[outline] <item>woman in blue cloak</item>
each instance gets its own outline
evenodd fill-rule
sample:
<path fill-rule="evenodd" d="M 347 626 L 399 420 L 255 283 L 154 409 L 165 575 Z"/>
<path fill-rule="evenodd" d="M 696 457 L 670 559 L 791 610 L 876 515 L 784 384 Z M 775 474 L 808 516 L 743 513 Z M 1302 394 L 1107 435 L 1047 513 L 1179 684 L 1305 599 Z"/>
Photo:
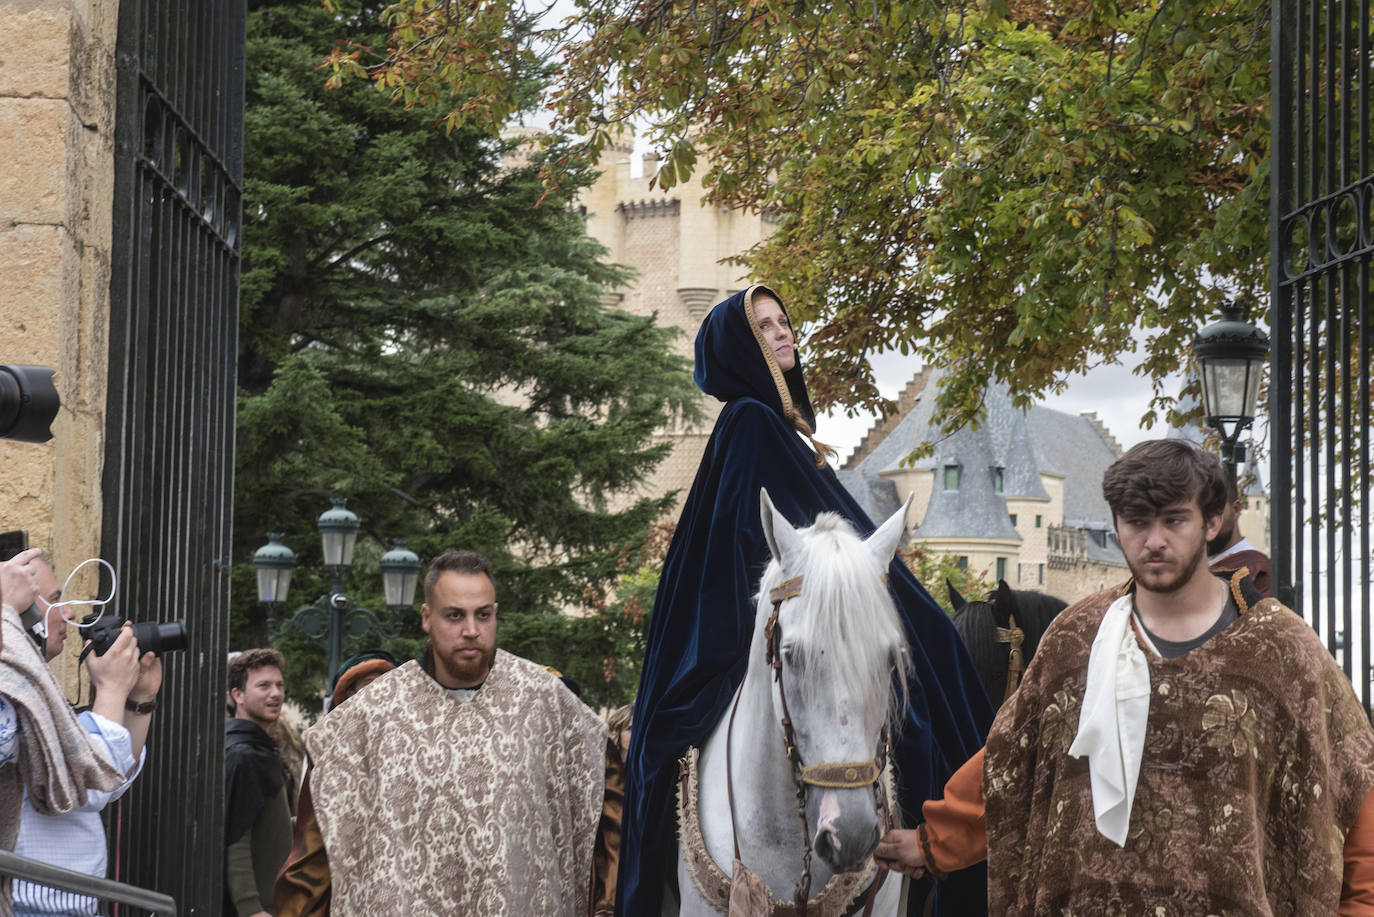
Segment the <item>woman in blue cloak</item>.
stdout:
<path fill-rule="evenodd" d="M 753 596 L 769 556 L 759 512 L 759 490 L 765 487 L 777 509 L 795 526 L 810 525 L 821 511 L 838 512 L 867 537 L 876 527 L 827 465 L 827 448 L 813 440 L 815 422 L 791 325 L 778 295 L 757 284 L 716 305 L 703 322 L 695 343 L 694 380 L 703 391 L 724 402 L 671 541 L 654 603 L 628 753 L 616 913 L 625 917 L 658 917 L 665 883 L 676 881 L 675 798 L 679 759 L 688 747 L 702 744 L 720 719 L 744 677 L 755 612 Z M 893 560 L 888 579 L 906 628 L 912 663 L 906 722 L 896 731 L 894 752 L 904 824 L 912 825 L 924 800 L 939 795 L 949 775 L 982 746 L 994 714 L 964 647 L 948 618 L 900 560 Z M 961 915 L 986 913 L 986 877 L 981 866 L 951 876 L 940 888 L 936 912 Z"/>

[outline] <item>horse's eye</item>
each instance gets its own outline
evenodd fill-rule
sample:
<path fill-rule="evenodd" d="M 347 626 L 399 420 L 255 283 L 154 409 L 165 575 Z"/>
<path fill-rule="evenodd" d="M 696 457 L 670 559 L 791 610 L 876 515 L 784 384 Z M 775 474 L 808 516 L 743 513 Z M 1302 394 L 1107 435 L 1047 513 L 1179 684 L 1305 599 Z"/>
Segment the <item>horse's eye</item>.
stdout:
<path fill-rule="evenodd" d="M 781 650 L 783 659 L 786 664 L 790 666 L 795 665 L 796 659 L 796 653 L 793 645 L 789 644 L 784 644 Z"/>

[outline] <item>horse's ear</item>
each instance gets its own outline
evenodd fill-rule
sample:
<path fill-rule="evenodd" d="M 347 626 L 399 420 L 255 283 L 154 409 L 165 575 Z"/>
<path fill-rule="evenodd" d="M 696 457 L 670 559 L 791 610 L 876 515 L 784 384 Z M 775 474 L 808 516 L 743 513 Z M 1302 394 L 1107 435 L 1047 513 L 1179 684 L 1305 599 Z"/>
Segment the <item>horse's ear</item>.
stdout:
<path fill-rule="evenodd" d="M 1018 601 L 1015 594 L 1008 586 L 1005 581 L 999 579 L 997 590 L 991 598 L 994 621 L 999 626 L 1005 628 L 1010 626 L 1010 618 L 1012 614 L 1019 614 Z M 1018 624 L 1023 623 L 1018 618 Z"/>
<path fill-rule="evenodd" d="M 999 605 L 1002 605 L 1015 611 L 1017 609 L 1018 601 L 1014 592 L 1003 579 L 999 579 L 998 583 L 996 600 Z"/>
<path fill-rule="evenodd" d="M 948 577 L 946 581 L 947 590 L 951 606 L 955 611 L 959 610 L 966 604 L 965 600 L 955 587 Z"/>
<path fill-rule="evenodd" d="M 909 496 L 902 506 L 873 533 L 866 541 L 881 566 L 886 567 L 891 560 L 905 533 L 906 527 L 906 517 L 915 494 Z"/>
<path fill-rule="evenodd" d="M 774 506 L 765 488 L 760 489 L 760 503 L 761 519 L 767 544 L 774 559 L 778 561 L 785 570 L 794 570 L 803 550 L 802 541 L 790 523 Z"/>

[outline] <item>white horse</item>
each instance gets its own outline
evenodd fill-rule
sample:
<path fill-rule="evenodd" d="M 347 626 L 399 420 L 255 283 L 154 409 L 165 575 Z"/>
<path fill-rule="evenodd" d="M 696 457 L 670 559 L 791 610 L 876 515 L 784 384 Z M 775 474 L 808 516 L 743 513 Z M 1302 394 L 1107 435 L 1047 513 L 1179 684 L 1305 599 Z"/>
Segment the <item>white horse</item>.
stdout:
<path fill-rule="evenodd" d="M 860 879 L 876 871 L 870 856 L 886 827 L 887 806 L 878 804 L 874 783 L 880 761 L 886 758 L 887 723 L 900 721 L 893 675 L 906 685 L 904 631 L 886 584 L 886 571 L 904 530 L 905 505 L 865 541 L 841 516 L 823 512 L 810 528 L 795 530 L 760 491 L 762 520 L 772 559 L 761 580 L 747 673 L 732 707 L 701 748 L 697 770 L 697 813 L 701 831 L 694 849 L 690 811 L 684 811 L 677 864 L 682 916 L 721 914 L 720 889 L 712 885 L 701 843 L 728 891 L 735 856 L 765 883 L 774 903 L 793 902 L 806 862 L 810 873 L 808 917 L 832 917 L 869 883 Z M 893 915 L 906 903 L 901 875 L 889 874 L 873 896 L 872 914 Z M 790 720 L 796 756 L 790 755 L 783 720 Z M 797 798 L 804 782 L 804 825 Z M 828 896 L 823 890 L 834 875 L 837 882 Z"/>

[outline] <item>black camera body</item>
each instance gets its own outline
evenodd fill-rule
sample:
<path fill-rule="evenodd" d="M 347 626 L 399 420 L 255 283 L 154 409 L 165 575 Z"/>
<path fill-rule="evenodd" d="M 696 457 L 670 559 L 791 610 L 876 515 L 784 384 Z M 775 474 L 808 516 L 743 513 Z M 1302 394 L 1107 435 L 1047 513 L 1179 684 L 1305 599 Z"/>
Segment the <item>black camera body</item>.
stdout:
<path fill-rule="evenodd" d="M 187 649 L 188 641 L 184 620 L 169 622 L 140 622 L 133 625 L 134 637 L 138 645 L 139 653 L 151 652 L 159 656 L 167 652 Z M 83 619 L 82 625 L 89 625 L 87 635 L 91 643 L 91 648 L 98 656 L 102 656 L 114 644 L 126 619 L 111 615 L 101 616 L 101 612 L 92 612 Z"/>

